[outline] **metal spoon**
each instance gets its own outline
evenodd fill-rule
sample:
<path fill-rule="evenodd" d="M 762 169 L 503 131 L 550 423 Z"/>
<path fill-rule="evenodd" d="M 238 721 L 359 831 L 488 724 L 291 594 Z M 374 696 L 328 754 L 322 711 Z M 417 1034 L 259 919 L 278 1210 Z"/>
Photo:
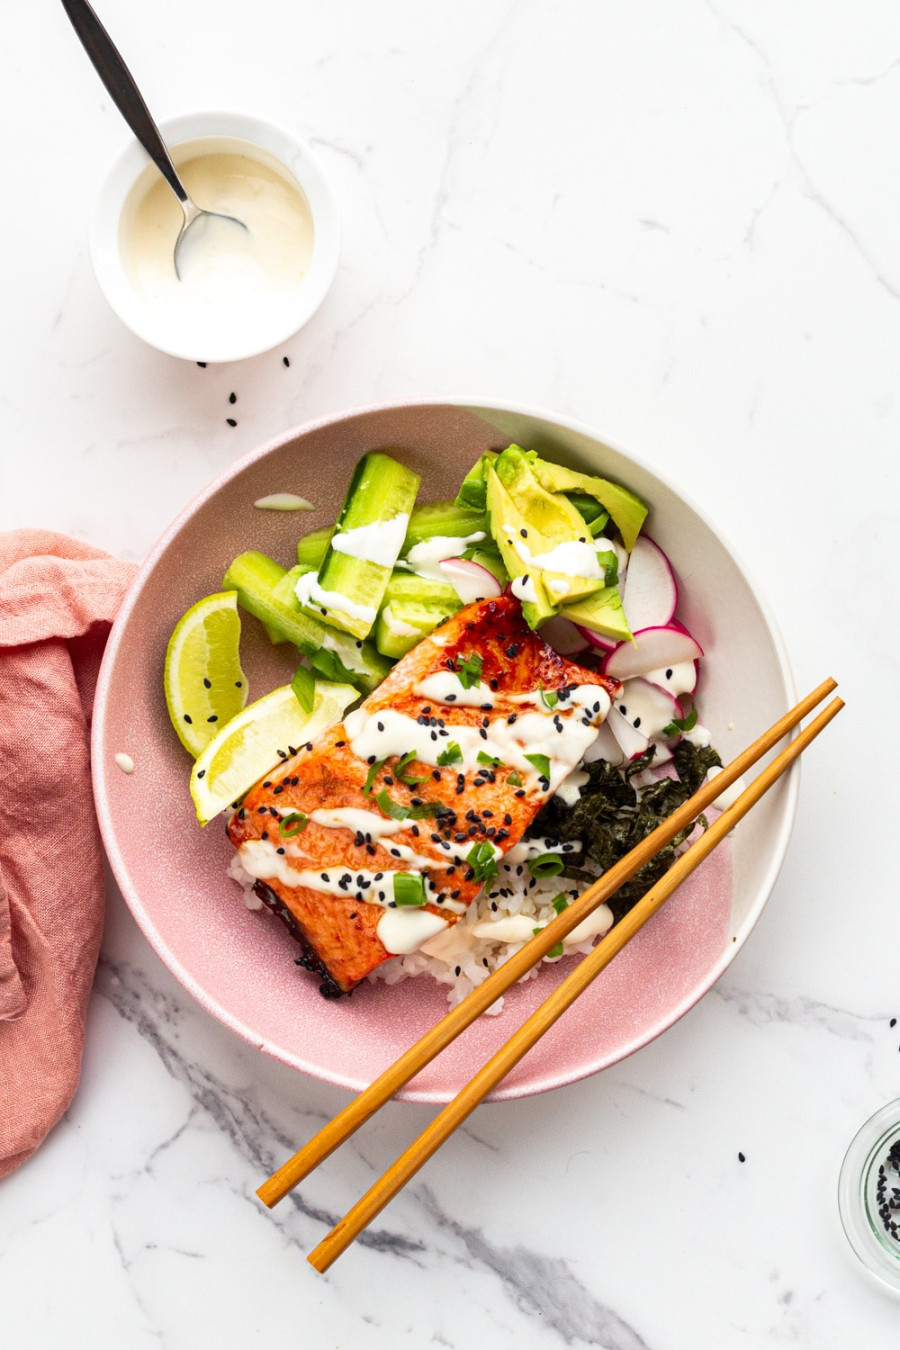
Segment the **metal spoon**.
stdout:
<path fill-rule="evenodd" d="M 197 206 L 184 188 L 164 142 L 124 61 L 87 0 L 62 0 L 63 7 L 94 66 L 123 117 L 174 193 L 184 213 L 184 219 L 174 245 L 174 266 L 177 277 L 181 281 L 188 256 L 192 231 L 195 237 L 214 220 L 226 222 L 247 236 L 249 228 L 236 217 L 203 209 Z M 200 223 L 198 231 L 192 230 L 196 223 Z"/>

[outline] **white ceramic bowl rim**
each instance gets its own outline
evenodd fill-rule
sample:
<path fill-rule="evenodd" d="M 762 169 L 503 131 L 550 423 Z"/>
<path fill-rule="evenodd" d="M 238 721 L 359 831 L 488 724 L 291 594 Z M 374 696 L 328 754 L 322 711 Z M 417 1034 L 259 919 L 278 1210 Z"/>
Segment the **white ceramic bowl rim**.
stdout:
<path fill-rule="evenodd" d="M 679 497 L 707 527 L 730 556 L 752 592 L 770 633 L 781 679 L 791 704 L 796 702 L 795 685 L 786 650 L 774 617 L 735 551 L 689 496 L 644 460 L 598 434 L 579 421 L 525 404 L 493 403 L 478 397 L 438 396 L 384 401 L 350 408 L 316 418 L 277 435 L 237 461 L 208 484 L 177 515 L 144 560 L 122 604 L 109 637 L 97 685 L 92 736 L 95 802 L 102 835 L 114 874 L 141 929 L 161 959 L 206 1010 L 247 1042 L 312 1076 L 359 1092 L 365 1084 L 329 1074 L 316 1065 L 280 1051 L 276 1046 L 261 1045 L 258 1034 L 210 996 L 157 931 L 131 881 L 116 838 L 100 770 L 105 710 L 115 659 L 128 620 L 145 583 L 170 544 L 190 518 L 230 480 L 289 440 L 348 418 L 406 408 L 453 405 L 476 415 L 512 416 L 540 420 L 602 444 L 615 454 L 625 456 Z M 785 857 L 796 814 L 799 789 L 799 763 L 782 777 L 783 805 L 773 829 L 767 836 L 767 862 L 757 882 L 756 897 L 715 963 L 668 1015 L 665 1028 L 649 1028 L 635 1035 L 616 1058 L 621 1060 L 641 1048 L 687 1013 L 722 976 L 755 926 L 775 884 Z M 576 1081 L 607 1065 L 595 1062 L 574 1073 L 562 1073 L 529 1091 L 544 1091 Z M 397 1094 L 400 1099 L 419 1102 L 443 1102 L 450 1094 L 406 1088 Z M 501 1084 L 490 1100 L 510 1100 L 524 1094 L 505 1090 Z"/>
<path fill-rule="evenodd" d="M 268 119 L 235 109 L 203 109 L 176 114 L 157 123 L 164 139 L 172 149 L 195 139 L 218 136 L 244 141 L 269 153 L 295 177 L 307 199 L 314 222 L 314 245 L 309 271 L 288 316 L 280 309 L 265 340 L 247 345 L 239 330 L 224 332 L 202 351 L 187 348 L 167 315 L 153 312 L 137 295 L 124 269 L 119 248 L 119 222 L 128 193 L 150 159 L 133 137 L 113 163 L 95 201 L 89 224 L 89 243 L 92 266 L 102 292 L 115 313 L 136 335 L 163 352 L 188 360 L 216 362 L 243 359 L 267 351 L 287 340 L 313 317 L 331 286 L 340 257 L 341 229 L 335 197 L 322 167 L 308 144 L 290 130 Z"/>

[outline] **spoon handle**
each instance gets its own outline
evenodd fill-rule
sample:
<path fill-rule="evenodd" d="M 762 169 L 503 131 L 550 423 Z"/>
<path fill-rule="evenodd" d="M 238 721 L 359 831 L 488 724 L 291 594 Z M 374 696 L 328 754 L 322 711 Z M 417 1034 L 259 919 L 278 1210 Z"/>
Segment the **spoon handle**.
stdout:
<path fill-rule="evenodd" d="M 158 129 L 126 64 L 87 0 L 62 0 L 63 6 L 81 42 L 112 98 L 125 120 L 166 180 L 182 204 L 189 200 Z"/>

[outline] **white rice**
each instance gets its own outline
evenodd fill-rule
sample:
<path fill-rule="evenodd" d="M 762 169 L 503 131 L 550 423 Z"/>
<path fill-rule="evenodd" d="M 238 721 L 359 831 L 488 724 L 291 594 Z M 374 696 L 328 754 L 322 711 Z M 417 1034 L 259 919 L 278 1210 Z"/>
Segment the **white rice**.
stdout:
<path fill-rule="evenodd" d="M 465 914 L 454 924 L 413 953 L 388 959 L 367 977 L 372 983 L 381 980 L 392 986 L 408 978 L 426 974 L 448 987 L 447 1003 L 454 1007 L 529 940 L 535 931 L 557 917 L 552 901 L 562 894 L 570 903 L 586 886 L 560 876 L 533 880 L 526 864 L 500 862 L 499 875 L 474 900 Z M 586 954 L 600 937 L 613 925 L 613 914 L 604 903 L 565 940 L 563 955 Z M 502 1011 L 504 999 L 500 997 L 485 1012 L 495 1016 Z M 523 977 L 523 981 L 535 977 L 542 962 Z M 563 958 L 546 956 L 544 962 L 552 963 Z"/>

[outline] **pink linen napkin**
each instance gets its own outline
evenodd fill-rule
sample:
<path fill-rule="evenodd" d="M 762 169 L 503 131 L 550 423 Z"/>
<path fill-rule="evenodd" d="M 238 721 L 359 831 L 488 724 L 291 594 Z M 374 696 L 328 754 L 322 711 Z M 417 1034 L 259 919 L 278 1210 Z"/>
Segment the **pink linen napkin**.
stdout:
<path fill-rule="evenodd" d="M 109 626 L 137 568 L 73 539 L 41 529 L 0 534 L 0 1179 L 32 1154 L 70 1103 L 79 1078 L 87 1004 L 97 960 L 103 920 L 104 883 L 100 837 L 93 805 L 89 753 L 90 712 L 99 665 Z"/>

